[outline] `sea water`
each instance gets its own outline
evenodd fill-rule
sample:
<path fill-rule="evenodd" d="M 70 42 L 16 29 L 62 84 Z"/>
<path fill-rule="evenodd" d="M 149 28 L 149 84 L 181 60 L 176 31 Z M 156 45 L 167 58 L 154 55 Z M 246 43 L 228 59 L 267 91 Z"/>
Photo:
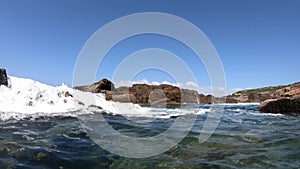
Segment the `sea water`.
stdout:
<path fill-rule="evenodd" d="M 200 109 L 207 110 L 204 115 L 198 115 L 194 126 L 187 136 L 177 145 L 162 154 L 148 158 L 138 159 L 122 157 L 111 153 L 105 150 L 93 142 L 86 133 L 84 129 L 76 117 L 59 116 L 31 118 L 19 120 L 12 119 L 0 122 L 0 168 L 298 168 L 300 165 L 300 117 L 282 115 L 264 114 L 257 112 L 257 105 L 236 105 L 226 106 L 220 122 L 217 128 L 211 137 L 206 142 L 199 144 L 198 137 L 209 110 L 209 105 L 204 106 L 199 106 Z M 165 131 L 176 119 L 176 117 L 151 119 L 149 123 L 140 124 L 138 127 L 121 115 L 117 115 L 103 114 L 108 123 L 116 130 L 125 135 L 133 137 L 150 137 Z"/>

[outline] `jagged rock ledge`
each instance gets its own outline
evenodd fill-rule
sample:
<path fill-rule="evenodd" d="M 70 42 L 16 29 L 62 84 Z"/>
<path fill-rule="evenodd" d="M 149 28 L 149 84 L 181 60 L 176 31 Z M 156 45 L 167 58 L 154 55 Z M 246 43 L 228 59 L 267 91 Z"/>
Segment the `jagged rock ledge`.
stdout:
<path fill-rule="evenodd" d="M 287 98 L 273 99 L 269 99 L 261 103 L 259 107 L 259 111 L 270 113 L 276 113 L 293 114 L 299 114 L 300 112 L 300 97 L 295 97 L 297 98 Z"/>
<path fill-rule="evenodd" d="M 275 94 L 274 92 L 274 97 L 275 98 L 266 100 L 260 104 L 259 109 L 259 111 L 263 112 L 272 113 L 296 114 L 299 114 L 300 112 L 300 83 L 296 83 L 289 86 L 276 90 Z"/>

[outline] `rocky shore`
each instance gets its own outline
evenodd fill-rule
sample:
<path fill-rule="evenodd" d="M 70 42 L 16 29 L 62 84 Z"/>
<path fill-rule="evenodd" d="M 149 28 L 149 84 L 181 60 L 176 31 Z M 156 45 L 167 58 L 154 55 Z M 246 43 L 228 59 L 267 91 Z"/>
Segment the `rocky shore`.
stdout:
<path fill-rule="evenodd" d="M 118 102 L 130 102 L 145 105 L 169 105 L 192 104 L 204 104 L 227 103 L 249 103 L 256 102 L 261 103 L 258 111 L 270 113 L 300 113 L 300 82 L 294 84 L 283 86 L 274 86 L 262 88 L 239 91 L 231 95 L 223 97 L 217 97 L 210 95 L 199 94 L 197 91 L 186 89 L 180 89 L 179 87 L 166 84 L 157 85 L 135 84 L 130 87 L 123 86 L 116 89 L 115 85 L 107 79 L 103 79 L 90 85 L 74 87 L 76 89 L 83 91 L 95 93 L 104 93 L 106 96 L 106 100 L 112 100 Z M 0 85 L 10 86 L 10 82 L 5 69 L 0 69 Z"/>
<path fill-rule="evenodd" d="M 185 103 L 188 104 L 197 104 L 232 103 L 261 103 L 259 110 L 263 112 L 274 113 L 298 113 L 300 110 L 299 102 L 300 92 L 300 83 L 296 83 L 291 85 L 281 86 L 274 86 L 262 88 L 239 91 L 231 95 L 224 97 L 217 97 L 210 95 L 199 94 L 197 91 L 186 89 L 180 89 L 179 87 L 165 84 L 157 85 L 135 84 L 130 87 L 123 86 L 118 88 L 110 81 L 106 79 L 103 79 L 98 82 L 85 86 L 79 86 L 74 89 L 96 93 L 106 93 L 106 100 L 111 100 L 119 102 L 130 102 L 138 104 L 155 105 L 177 105 Z"/>
<path fill-rule="evenodd" d="M 198 92 L 192 90 L 186 89 L 181 89 L 175 86 L 164 84 L 158 85 L 136 84 L 132 85 L 131 87 L 127 87 L 123 86 L 118 88 L 115 88 L 114 84 L 110 81 L 106 79 L 103 79 L 98 82 L 85 86 L 73 87 L 76 89 L 96 93 L 106 93 L 106 100 L 111 100 L 119 102 L 130 102 L 140 104 L 155 104 L 153 105 L 161 104 L 174 105 L 178 105 L 182 103 L 197 104 L 199 101 L 199 97 Z M 210 100 L 206 99 L 202 101 L 203 104 L 207 104 L 211 102 Z"/>
<path fill-rule="evenodd" d="M 271 99 L 266 100 L 261 103 L 259 107 L 259 110 L 263 112 L 274 113 L 288 113 L 286 114 L 295 113 L 300 113 L 300 83 L 296 83 L 278 90 L 275 92 L 273 98 Z"/>

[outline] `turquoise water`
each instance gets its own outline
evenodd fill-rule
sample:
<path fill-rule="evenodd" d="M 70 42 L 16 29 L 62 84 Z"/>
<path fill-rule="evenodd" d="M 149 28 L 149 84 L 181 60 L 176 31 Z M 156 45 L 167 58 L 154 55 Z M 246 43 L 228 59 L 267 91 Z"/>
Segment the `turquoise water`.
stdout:
<path fill-rule="evenodd" d="M 207 114 L 203 115 L 198 115 L 194 126 L 187 136 L 176 146 L 164 153 L 153 157 L 140 159 L 127 158 L 114 155 L 98 146 L 90 139 L 81 126 L 77 118 L 69 117 L 41 117 L 37 119 L 29 119 L 4 121 L 0 121 L 0 168 L 20 168 L 24 169 L 37 168 L 50 169 L 54 168 L 67 169 L 82 168 L 86 169 L 99 168 L 215 168 L 299 168 L 300 164 L 300 116 L 292 116 L 265 114 L 257 112 L 257 105 L 232 105 L 226 107 L 218 127 L 212 136 L 203 144 L 198 143 L 198 138 Z M 134 137 L 147 137 L 156 135 L 164 131 L 173 124 L 176 117 L 165 119 L 160 119 L 141 125 L 137 127 L 120 115 L 119 116 L 104 114 L 105 118 L 112 127 L 122 133 Z M 200 108 L 209 108 L 209 106 L 200 106 Z"/>

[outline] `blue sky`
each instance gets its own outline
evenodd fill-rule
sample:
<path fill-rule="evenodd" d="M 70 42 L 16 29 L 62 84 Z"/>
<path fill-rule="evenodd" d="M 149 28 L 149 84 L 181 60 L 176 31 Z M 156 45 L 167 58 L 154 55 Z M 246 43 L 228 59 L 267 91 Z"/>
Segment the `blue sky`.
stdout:
<path fill-rule="evenodd" d="M 252 88 L 273 85 L 294 83 L 300 80 L 299 68 L 300 64 L 300 1 L 294 0 L 278 0 L 236 1 L 232 0 L 224 1 L 193 1 L 159 0 L 143 1 L 139 0 L 107 1 L 46 0 L 42 1 L 26 0 L 22 1 L 10 0 L 0 0 L 0 67 L 6 68 L 9 75 L 29 78 L 53 85 L 64 83 L 71 86 L 72 82 L 74 67 L 81 48 L 93 33 L 106 24 L 122 16 L 140 12 L 161 12 L 176 15 L 192 23 L 204 32 L 211 41 L 216 49 L 223 64 L 228 88 Z M 196 63 L 193 59 L 193 52 L 181 43 L 171 38 L 155 35 L 144 35 L 130 38 L 123 41 L 112 49 L 107 55 L 98 70 L 96 81 L 104 77 L 111 78 L 117 65 L 132 52 L 146 48 L 161 48 L 169 51 L 181 57 L 192 70 L 195 75 L 200 86 L 210 86 L 209 79 L 205 69 L 201 63 Z M 161 82 L 166 80 L 171 82 L 173 78 L 162 72 L 155 70 L 140 72 L 133 80 L 144 80 Z"/>

